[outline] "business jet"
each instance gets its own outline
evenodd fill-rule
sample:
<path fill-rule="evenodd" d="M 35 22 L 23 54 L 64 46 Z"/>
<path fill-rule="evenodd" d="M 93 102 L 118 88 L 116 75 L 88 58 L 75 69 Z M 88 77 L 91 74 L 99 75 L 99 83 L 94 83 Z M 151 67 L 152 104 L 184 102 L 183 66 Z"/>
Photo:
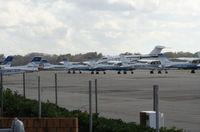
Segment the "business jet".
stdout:
<path fill-rule="evenodd" d="M 6 75 L 6 73 L 10 74 L 14 73 L 12 74 L 26 72 L 38 71 L 38 69 L 41 59 L 41 57 L 35 57 L 26 65 L 21 66 L 17 66 L 5 67 L 5 68 L 1 70 L 3 70 L 2 73 L 3 71 Z"/>
<path fill-rule="evenodd" d="M 90 58 L 91 59 L 87 59 L 90 61 L 85 62 L 83 62 L 87 64 L 91 67 L 89 69 L 91 72 L 91 74 L 94 74 L 95 71 L 98 75 L 101 70 L 105 75 L 106 73 L 106 71 L 110 70 L 114 71 L 118 71 L 118 75 L 119 73 L 120 75 L 122 70 L 124 74 L 127 74 L 127 71 L 131 71 L 131 74 L 133 74 L 133 70 L 135 70 L 135 68 L 133 66 L 126 63 L 124 62 L 126 62 L 125 59 L 122 61 L 113 61 L 101 62 L 101 63 Z"/>
<path fill-rule="evenodd" d="M 145 55 L 137 55 L 121 56 L 110 56 L 104 57 L 98 60 L 97 63 L 102 63 L 110 61 L 120 61 L 124 62 L 123 61 L 128 59 L 130 61 L 134 61 L 144 58 L 157 58 L 158 56 L 164 48 L 167 48 L 163 46 L 158 46 L 160 45 L 154 47 L 154 48 L 149 54 Z"/>
<path fill-rule="evenodd" d="M 92 75 L 93 74 L 94 74 L 95 71 L 97 75 L 98 74 L 99 74 L 100 71 L 103 71 L 104 74 L 106 74 L 106 71 L 112 71 L 110 70 L 115 71 L 117 71 L 118 75 L 119 73 L 120 75 L 122 70 L 124 74 L 127 74 L 127 71 L 131 71 L 131 74 L 133 74 L 133 70 L 134 70 L 136 69 L 132 66 L 127 64 L 122 63 L 114 64 L 109 63 L 109 64 L 107 63 L 106 65 L 105 63 L 103 64 L 96 63 L 95 65 L 91 66 L 90 70 Z"/>
<path fill-rule="evenodd" d="M 154 71 L 157 71 L 159 75 L 160 74 L 163 73 L 160 71 L 164 70 L 167 75 L 168 71 L 165 69 L 161 67 L 161 62 L 159 60 L 153 59 L 142 59 L 140 60 L 139 60 L 131 64 L 132 65 L 134 66 L 136 70 L 139 69 L 146 70 L 150 70 L 150 74 L 154 74 Z"/>
<path fill-rule="evenodd" d="M 174 68 L 187 69 L 191 69 L 191 73 L 195 73 L 195 70 L 200 68 L 199 59 L 196 59 L 199 61 L 193 60 L 194 61 L 180 62 L 176 62 L 170 61 L 162 54 L 160 54 L 158 58 L 159 61 L 160 59 L 161 65 L 162 66 L 160 67 L 169 69 Z"/>
<path fill-rule="evenodd" d="M 57 70 L 65 70 L 69 68 L 65 65 L 54 65 L 49 63 L 48 60 L 42 60 L 40 64 L 39 68 L 43 70 L 50 70 L 48 69 Z"/>
<path fill-rule="evenodd" d="M 199 64 L 200 62 L 200 52 L 198 52 L 196 53 L 198 57 L 192 57 L 194 58 L 188 57 L 184 57 L 174 58 L 171 60 L 178 60 L 183 61 L 187 61 L 191 63 L 196 64 L 194 63 Z"/>

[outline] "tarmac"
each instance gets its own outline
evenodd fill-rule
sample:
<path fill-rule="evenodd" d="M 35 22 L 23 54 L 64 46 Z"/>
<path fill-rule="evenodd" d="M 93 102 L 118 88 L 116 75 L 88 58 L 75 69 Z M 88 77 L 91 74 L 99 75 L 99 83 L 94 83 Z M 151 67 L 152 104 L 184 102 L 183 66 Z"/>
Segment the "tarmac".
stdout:
<path fill-rule="evenodd" d="M 94 79 L 97 79 L 98 98 L 98 111 L 100 115 L 109 118 L 121 119 L 127 122 L 135 122 L 139 124 L 140 121 L 139 116 L 140 111 L 147 111 L 153 109 L 153 85 L 159 85 L 160 106 L 160 112 L 164 113 L 165 126 L 170 127 L 174 126 L 193 132 L 200 132 L 200 71 L 196 71 L 196 73 L 192 74 L 187 70 L 170 70 L 168 74 L 163 73 L 161 74 L 156 73 L 150 74 L 148 70 L 136 70 L 133 75 L 129 72 L 126 74 L 116 74 L 118 72 L 110 71 L 105 74 L 101 72 L 97 76 L 96 74 L 92 75 L 88 72 L 72 74 L 68 74 L 67 71 L 43 71 L 31 73 L 26 73 L 26 91 L 25 93 L 27 98 L 36 99 L 38 98 L 38 76 L 40 76 L 40 82 L 42 90 L 42 101 L 46 102 L 47 100 L 54 103 L 55 101 L 55 73 L 57 73 L 58 97 L 58 105 L 66 108 L 72 110 L 78 109 L 84 111 L 88 111 L 89 101 L 88 89 L 90 79 L 92 81 L 93 97 L 92 95 L 93 109 L 95 113 Z M 23 94 L 22 74 L 17 74 L 15 75 L 10 75 L 4 76 L 4 88 L 9 88 Z"/>

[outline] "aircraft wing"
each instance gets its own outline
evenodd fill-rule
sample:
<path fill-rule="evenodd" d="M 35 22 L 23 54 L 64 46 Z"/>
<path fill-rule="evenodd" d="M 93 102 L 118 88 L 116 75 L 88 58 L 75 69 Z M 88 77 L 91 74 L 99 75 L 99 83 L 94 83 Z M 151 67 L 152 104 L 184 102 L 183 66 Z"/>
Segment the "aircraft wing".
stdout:
<path fill-rule="evenodd" d="M 186 61 L 193 61 L 200 60 L 200 58 L 190 58 L 184 57 L 181 57 L 177 58 L 173 58 L 173 60 L 177 60 Z"/>
<path fill-rule="evenodd" d="M 153 59 L 142 59 L 138 60 L 138 62 L 145 63 L 146 63 L 159 62 L 159 60 Z"/>
<path fill-rule="evenodd" d="M 109 61 L 106 63 L 111 64 L 121 64 L 123 62 L 121 61 Z"/>

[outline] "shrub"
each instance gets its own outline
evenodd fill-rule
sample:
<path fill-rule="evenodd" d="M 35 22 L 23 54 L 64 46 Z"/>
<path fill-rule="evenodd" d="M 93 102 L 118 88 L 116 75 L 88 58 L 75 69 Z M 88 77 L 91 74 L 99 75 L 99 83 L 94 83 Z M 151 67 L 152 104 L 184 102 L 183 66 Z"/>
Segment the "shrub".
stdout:
<path fill-rule="evenodd" d="M 38 102 L 35 100 L 27 99 L 22 96 L 16 92 L 12 92 L 10 89 L 6 89 L 3 94 L 4 98 L 4 111 L 3 116 L 8 117 L 38 117 Z M 108 119 L 104 117 L 99 117 L 99 115 L 97 114 L 93 114 L 93 125 L 95 132 L 154 132 L 155 130 L 151 128 L 139 125 L 136 124 L 132 122 L 128 123 L 121 121 L 123 120 L 117 119 Z M 42 116 L 45 117 L 64 117 L 66 118 L 77 117 L 79 121 L 79 132 L 88 132 L 89 130 L 89 114 L 86 112 L 81 112 L 80 110 L 76 110 L 70 111 L 64 108 L 58 106 L 54 104 L 47 101 L 47 103 L 42 103 Z M 182 131 L 184 130 L 173 127 L 171 128 L 161 128 L 160 131 L 163 132 L 184 132 Z"/>

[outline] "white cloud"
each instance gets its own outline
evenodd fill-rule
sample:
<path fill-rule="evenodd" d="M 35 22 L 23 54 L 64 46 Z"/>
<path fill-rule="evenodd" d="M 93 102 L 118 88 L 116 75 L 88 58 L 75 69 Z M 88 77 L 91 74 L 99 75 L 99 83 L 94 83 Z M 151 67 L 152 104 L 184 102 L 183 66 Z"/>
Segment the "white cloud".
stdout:
<path fill-rule="evenodd" d="M 122 33 L 120 32 L 106 32 L 105 35 L 106 37 L 115 38 L 115 39 L 119 37 Z"/>
<path fill-rule="evenodd" d="M 61 54 L 68 53 L 84 53 L 88 51 L 94 51 L 101 52 L 105 54 L 118 54 L 125 51 L 132 52 L 148 53 L 155 45 L 162 44 L 173 48 L 170 50 L 180 50 L 194 52 L 200 49 L 198 43 L 200 40 L 199 36 L 200 24 L 200 1 L 198 0 L 55 0 L 8 0 L 6 1 L 0 0 L 0 52 L 7 54 L 25 54 L 31 52 L 40 52 Z"/>

